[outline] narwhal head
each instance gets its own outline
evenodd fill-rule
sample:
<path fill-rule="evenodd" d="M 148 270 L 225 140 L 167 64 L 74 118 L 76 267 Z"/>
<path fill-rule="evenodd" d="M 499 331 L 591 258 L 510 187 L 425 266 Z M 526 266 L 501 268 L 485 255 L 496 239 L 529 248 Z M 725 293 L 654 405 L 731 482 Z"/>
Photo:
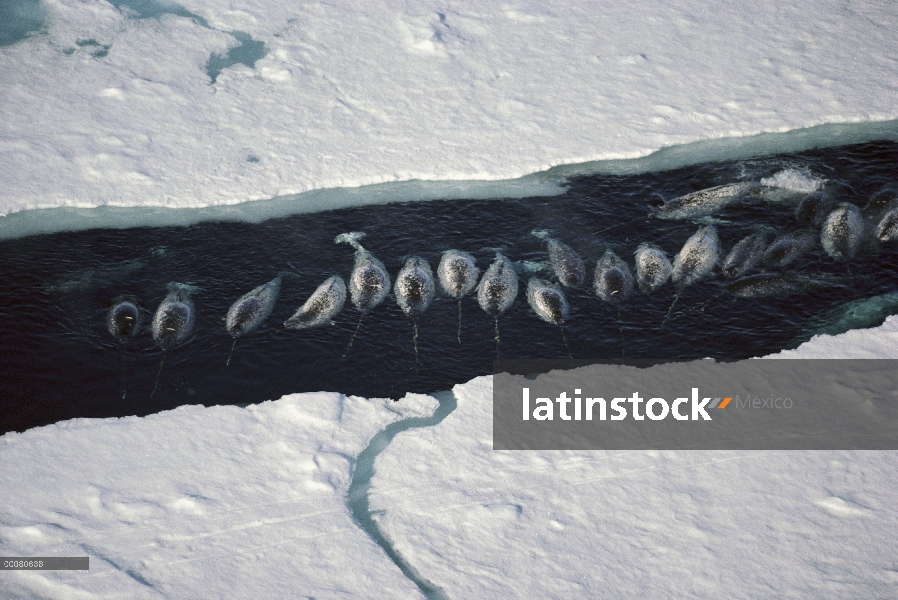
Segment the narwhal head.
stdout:
<path fill-rule="evenodd" d="M 113 336 L 122 341 L 132 337 L 138 332 L 140 319 L 140 311 L 136 303 L 131 300 L 122 299 L 116 302 L 110 309 L 107 320 L 108 329 Z"/>

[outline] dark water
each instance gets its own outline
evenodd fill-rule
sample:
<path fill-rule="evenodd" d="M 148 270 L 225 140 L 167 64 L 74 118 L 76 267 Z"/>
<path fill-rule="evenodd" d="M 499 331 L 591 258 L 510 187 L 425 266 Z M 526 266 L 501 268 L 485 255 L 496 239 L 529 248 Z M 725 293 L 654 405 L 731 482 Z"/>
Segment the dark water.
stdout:
<path fill-rule="evenodd" d="M 253 39 L 248 33 L 240 31 L 227 31 L 239 41 L 240 45 L 230 49 L 224 54 L 212 53 L 204 67 L 213 85 L 223 70 L 237 64 L 243 64 L 253 69 L 256 62 L 267 55 L 268 50 L 264 42 Z M 206 19 L 189 11 L 179 4 L 166 0 L 111 0 L 112 4 L 120 10 L 125 9 L 126 13 L 133 18 L 142 19 L 160 18 L 165 15 L 171 15 L 191 19 L 201 26 L 209 29 L 213 29 Z"/>
<path fill-rule="evenodd" d="M 265 57 L 268 52 L 266 45 L 262 42 L 254 39 L 247 33 L 239 31 L 228 32 L 240 42 L 239 46 L 229 49 L 224 55 L 216 53 L 211 54 L 205 68 L 213 84 L 224 69 L 239 64 L 254 68 L 257 61 Z"/>
<path fill-rule="evenodd" d="M 143 228 L 50 234 L 0 242 L 0 374 L 0 433 L 73 418 L 144 415 L 186 404 L 248 403 L 274 399 L 291 392 L 329 390 L 372 397 L 401 397 L 407 391 L 432 392 L 489 372 L 496 353 L 493 322 L 470 295 L 462 303 L 462 344 L 457 343 L 457 303 L 444 297 L 434 302 L 420 320 L 418 368 L 413 351 L 413 326 L 391 297 L 366 317 L 350 353 L 342 357 L 360 315 L 349 302 L 332 326 L 289 332 L 281 326 L 321 282 L 334 273 L 347 278 L 353 264 L 352 248 L 332 242 L 338 233 L 361 230 L 369 233 L 363 245 L 383 261 L 394 278 L 407 256 L 420 255 L 435 268 L 443 251 L 453 247 L 471 252 L 485 270 L 498 247 L 514 261 L 546 261 L 545 244 L 529 234 L 533 228 L 545 229 L 583 254 L 592 270 L 607 246 L 631 264 L 636 246 L 652 240 L 673 256 L 698 226 L 696 222 L 659 220 L 648 216 L 653 202 L 715 185 L 770 176 L 786 168 L 798 168 L 826 179 L 828 192 L 863 207 L 873 193 L 898 182 L 898 145 L 886 142 L 725 163 L 703 164 L 672 171 L 623 176 L 590 176 L 573 179 L 568 194 L 552 198 L 424 202 L 349 209 L 270 220 L 260 224 L 209 223 L 186 227 Z M 695 283 L 682 293 L 674 313 L 709 299 L 703 310 L 693 310 L 660 326 L 675 294 L 670 283 L 649 296 L 636 293 L 618 309 L 598 299 L 591 287 L 567 293 L 574 312 L 564 329 L 574 358 L 745 358 L 795 346 L 819 317 L 846 302 L 898 291 L 898 247 L 869 243 L 850 264 L 833 262 L 819 246 L 793 267 L 798 271 L 836 276 L 843 283 L 811 293 L 779 298 L 741 299 L 723 293 L 718 277 Z M 525 277 L 516 303 L 499 319 L 502 358 L 559 358 L 567 355 L 559 328 L 539 320 L 525 301 Z M 153 314 L 172 281 L 196 285 L 197 329 L 186 343 L 168 351 L 156 395 L 150 399 L 161 355 L 148 329 Z M 222 322 L 231 304 L 245 292 L 274 278 L 281 270 L 293 270 L 299 277 L 285 279 L 276 310 L 264 328 L 239 340 L 230 366 L 224 366 L 232 341 Z M 794 203 L 758 201 L 732 206 L 714 216 L 724 252 L 762 223 L 786 232 L 794 229 Z M 124 293 L 138 297 L 144 306 L 143 329 L 124 347 L 107 332 L 104 319 L 113 298 Z"/>

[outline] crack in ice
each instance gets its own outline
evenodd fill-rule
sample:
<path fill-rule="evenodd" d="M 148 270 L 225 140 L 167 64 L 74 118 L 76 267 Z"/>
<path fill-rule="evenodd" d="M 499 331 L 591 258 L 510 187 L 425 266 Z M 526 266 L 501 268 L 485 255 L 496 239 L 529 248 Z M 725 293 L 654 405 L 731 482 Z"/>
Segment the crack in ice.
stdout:
<path fill-rule="evenodd" d="M 390 424 L 374 436 L 368 446 L 358 455 L 352 474 L 347 496 L 349 507 L 355 521 L 386 553 L 408 579 L 415 583 L 424 595 L 431 600 L 442 600 L 448 598 L 441 588 L 425 578 L 412 567 L 399 553 L 382 532 L 373 517 L 376 511 L 371 511 L 368 494 L 377 456 L 386 449 L 397 434 L 415 428 L 436 426 L 457 407 L 457 401 L 451 390 L 431 394 L 440 404 L 430 417 L 412 417 Z"/>

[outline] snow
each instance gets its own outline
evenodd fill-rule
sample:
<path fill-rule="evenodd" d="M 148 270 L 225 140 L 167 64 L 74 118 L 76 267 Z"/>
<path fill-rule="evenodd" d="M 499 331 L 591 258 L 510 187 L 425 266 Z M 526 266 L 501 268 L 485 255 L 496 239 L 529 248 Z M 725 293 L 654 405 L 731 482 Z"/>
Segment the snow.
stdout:
<path fill-rule="evenodd" d="M 658 170 L 696 162 L 898 137 L 896 37 L 898 4 L 750 1 L 732 5 L 560 2 L 475 3 L 471 1 L 278 3 L 262 0 L 184 0 L 178 13 L 141 19 L 102 0 L 47 0 L 45 31 L 0 49 L 0 238 L 87 227 L 180 224 L 223 218 L 256 221 L 288 213 L 400 200 L 556 194 L 570 173 Z M 377 458 L 369 502 L 384 537 L 415 571 L 453 597 L 895 597 L 898 520 L 895 452 L 493 452 L 489 377 L 455 386 L 456 409 L 438 425 L 401 431 Z M 353 519 L 346 499 L 356 457 L 388 423 L 433 412 L 437 400 L 412 394 L 396 403 L 320 393 L 293 395 L 247 408 L 187 406 L 144 418 L 79 419 L 0 437 L 0 556 L 91 555 L 90 572 L 2 572 L 0 596 L 29 598 L 336 597 L 421 598 L 421 592 Z M 768 358 L 897 358 L 898 317 L 877 328 L 821 337 Z M 240 43 L 233 31 L 265 43 L 268 53 L 251 66 L 225 67 L 212 85 L 205 65 Z M 799 187 L 811 184 L 796 173 L 779 184 Z"/>
<path fill-rule="evenodd" d="M 414 557 L 415 566 L 451 598 L 663 597 L 730 598 L 791 597 L 800 598 L 839 597 L 893 598 L 898 584 L 892 548 L 898 545 L 897 452 L 831 451 L 493 451 L 492 446 L 492 377 L 482 377 L 453 388 L 458 408 L 436 427 L 402 432 L 379 457 L 369 503 L 381 528 L 400 554 Z M 765 358 L 893 358 L 898 356 L 898 317 L 890 317 L 882 327 L 834 336 L 818 336 L 797 349 Z"/>
<path fill-rule="evenodd" d="M 157 0 L 127 0 L 119 10 L 103 0 L 48 0 L 45 32 L 0 49 L 3 101 L 0 105 L 0 214 L 55 207 L 211 207 L 389 182 L 511 180 L 561 165 L 613 161 L 580 169 L 641 168 L 614 161 L 639 158 L 675 146 L 678 160 L 694 161 L 898 135 L 894 28 L 898 9 L 891 3 L 802 2 L 785 4 L 764 0 L 707 8 L 700 4 L 640 2 L 595 4 L 586 1 L 490 3 L 465 1 L 404 3 L 386 0 L 295 4 L 256 0 L 183 0 L 183 7 Z M 268 53 L 251 67 L 239 63 L 223 70 L 213 85 L 205 68 L 211 57 L 236 48 L 243 33 L 265 44 Z M 465 198 L 465 184 L 448 194 Z M 656 165 L 672 158 L 668 153 L 648 163 Z M 305 197 L 290 202 L 302 211 Z"/>
<path fill-rule="evenodd" d="M 0 596 L 52 598 L 208 598 L 367 597 L 372 588 L 389 597 L 416 597 L 416 588 L 354 522 L 345 499 L 355 458 L 379 430 L 398 419 L 431 414 L 437 402 L 428 396 L 410 395 L 398 402 L 347 397 L 333 393 L 299 394 L 244 408 L 187 406 L 143 418 L 79 419 L 0 437 L 0 486 L 5 500 L 0 515 L 0 556 L 90 556 L 90 571 L 4 571 L 0 579 Z"/>
<path fill-rule="evenodd" d="M 826 335 L 817 335 L 794 350 L 785 350 L 767 357 L 780 359 L 813 358 L 867 359 L 898 358 L 898 316 L 889 316 L 881 326 L 875 328 L 849 331 L 836 336 Z"/>
<path fill-rule="evenodd" d="M 898 543 L 897 452 L 690 452 L 493 452 L 491 377 L 480 377 L 452 389 L 458 407 L 436 426 L 402 430 L 376 459 L 369 495 L 370 510 L 384 537 L 415 571 L 451 598 L 616 597 L 844 597 L 889 598 L 898 584 L 892 550 Z M 0 489 L 5 490 L 0 516 L 0 556 L 91 556 L 91 571 L 4 572 L 0 582 L 2 593 L 25 598 L 332 597 L 421 597 L 421 592 L 352 519 L 347 495 L 356 457 L 388 423 L 430 415 L 438 402 L 429 396 L 411 394 L 397 403 L 320 393 L 298 394 L 247 408 L 187 406 L 143 418 L 79 419 L 0 437 Z M 799 348 L 766 358 L 897 357 L 898 317 L 891 317 L 880 328 L 816 337 Z"/>

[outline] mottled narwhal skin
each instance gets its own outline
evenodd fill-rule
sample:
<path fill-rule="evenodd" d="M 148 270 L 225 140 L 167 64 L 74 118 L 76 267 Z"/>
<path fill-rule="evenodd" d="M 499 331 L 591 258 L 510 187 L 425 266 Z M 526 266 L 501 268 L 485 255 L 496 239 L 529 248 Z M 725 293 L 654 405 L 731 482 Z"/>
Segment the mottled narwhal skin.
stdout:
<path fill-rule="evenodd" d="M 353 232 L 338 235 L 335 239 L 335 243 L 347 243 L 355 247 L 355 263 L 349 281 L 349 291 L 352 302 L 362 313 L 366 313 L 380 304 L 389 293 L 391 281 L 389 274 L 381 261 L 368 251 L 364 249 L 358 241 L 367 235 L 363 232 Z"/>
<path fill-rule="evenodd" d="M 547 242 L 550 264 L 556 276 L 561 284 L 566 287 L 578 287 L 586 282 L 586 269 L 584 260 L 575 250 L 563 243 L 549 236 L 547 231 L 541 230 L 533 230 L 531 234 Z"/>
<path fill-rule="evenodd" d="M 569 305 L 563 292 L 559 286 L 538 278 L 531 278 L 528 283 L 527 290 L 527 301 L 536 314 L 545 322 L 556 325 L 562 325 L 569 315 Z"/>
<path fill-rule="evenodd" d="M 662 219 L 688 219 L 710 215 L 750 193 L 760 189 L 760 184 L 749 182 L 741 182 L 712 187 L 687 194 L 669 200 L 656 210 L 655 216 Z"/>
<path fill-rule="evenodd" d="M 851 330 L 875 327 L 882 324 L 887 317 L 898 312 L 898 292 L 893 292 L 876 296 L 851 301 L 826 311 L 821 315 L 812 319 L 813 326 L 805 340 L 817 334 L 837 335 Z"/>
<path fill-rule="evenodd" d="M 163 300 L 155 313 L 152 325 L 153 336 L 157 345 L 164 350 L 183 342 L 192 332 L 195 322 L 195 312 L 193 303 L 190 297 L 190 286 L 174 283 L 170 283 L 169 288 L 170 292 Z"/>
<path fill-rule="evenodd" d="M 870 198 L 864 208 L 863 213 L 873 226 L 873 235 L 881 242 L 891 242 L 898 239 L 898 190 L 890 186 L 880 190 Z"/>
<path fill-rule="evenodd" d="M 898 240 L 898 208 L 894 208 L 884 214 L 875 229 L 875 236 L 882 242 L 892 242 Z"/>
<path fill-rule="evenodd" d="M 269 317 L 273 310 L 281 288 L 282 276 L 278 277 L 267 283 L 259 286 L 242 296 L 232 304 L 226 316 L 225 323 L 228 333 L 235 338 L 250 333 L 258 328 Z"/>
<path fill-rule="evenodd" d="M 829 256 L 836 260 L 848 260 L 854 257 L 861 243 L 864 227 L 863 217 L 857 206 L 849 203 L 842 203 L 828 215 L 822 227 L 820 237 L 822 245 Z"/>
<path fill-rule="evenodd" d="M 717 264 L 719 259 L 719 239 L 715 228 L 709 225 L 700 228 L 689 238 L 673 261 L 673 270 L 671 278 L 677 289 L 681 290 L 710 273 Z"/>
<path fill-rule="evenodd" d="M 420 257 L 409 257 L 403 267 L 397 275 L 394 285 L 394 292 L 397 302 L 404 313 L 414 319 L 418 318 L 431 303 L 435 295 L 435 285 L 432 270 L 428 262 Z"/>
<path fill-rule="evenodd" d="M 442 291 L 453 299 L 460 299 L 472 291 L 477 284 L 480 274 L 480 270 L 476 265 L 476 261 L 472 255 L 463 251 L 452 249 L 444 252 L 437 269 L 438 278 Z"/>
<path fill-rule="evenodd" d="M 84 293 L 96 288 L 120 284 L 148 264 L 148 260 L 141 258 L 128 261 L 115 265 L 103 267 L 91 267 L 55 277 L 45 288 L 49 293 Z"/>
<path fill-rule="evenodd" d="M 728 278 L 735 278 L 743 276 L 758 268 L 764 258 L 764 254 L 769 242 L 773 239 L 774 232 L 766 230 L 747 236 L 738 242 L 732 249 L 725 259 L 722 266 L 722 274 Z"/>
<path fill-rule="evenodd" d="M 872 195 L 864 207 L 865 214 L 884 214 L 884 212 L 898 207 L 898 189 L 891 187 L 886 187 Z"/>
<path fill-rule="evenodd" d="M 518 293 L 518 277 L 510 260 L 498 251 L 494 260 L 483 276 L 477 288 L 478 296 L 478 302 L 482 309 L 490 315 L 496 317 L 512 305 Z"/>
<path fill-rule="evenodd" d="M 109 331 L 120 343 L 124 344 L 131 338 L 136 336 L 140 326 L 141 314 L 137 299 L 131 296 L 119 296 L 113 300 L 113 304 L 107 314 L 107 327 Z M 126 399 L 127 379 L 127 367 L 123 364 L 123 390 L 122 399 Z"/>
<path fill-rule="evenodd" d="M 774 268 L 784 268 L 811 250 L 816 245 L 817 235 L 810 231 L 798 231 L 779 236 L 769 245 L 764 253 L 764 263 L 768 266 Z"/>
<path fill-rule="evenodd" d="M 120 342 L 124 342 L 128 339 L 135 336 L 139 330 L 140 322 L 140 310 L 138 306 L 137 300 L 132 297 L 118 297 L 113 301 L 113 305 L 107 314 L 107 327 L 110 333 Z"/>
<path fill-rule="evenodd" d="M 672 271 L 672 265 L 666 253 L 659 247 L 650 243 L 642 243 L 635 252 L 636 276 L 639 287 L 642 292 L 647 294 L 664 285 L 670 278 Z"/>
<path fill-rule="evenodd" d="M 597 264 L 594 276 L 594 287 L 597 294 L 602 300 L 615 303 L 624 300 L 634 291 L 634 279 L 629 265 L 615 254 L 612 250 L 608 249 Z"/>
<path fill-rule="evenodd" d="M 789 295 L 806 292 L 833 286 L 835 281 L 824 276 L 813 276 L 802 273 L 761 273 L 741 278 L 727 284 L 726 289 L 735 296 L 743 298 L 752 298 Z"/>
<path fill-rule="evenodd" d="M 811 227 L 817 227 L 821 226 L 827 216 L 835 206 L 835 201 L 830 195 L 822 191 L 818 191 L 810 194 L 801 200 L 795 212 L 795 217 L 797 222 L 800 226 Z"/>
<path fill-rule="evenodd" d="M 345 303 L 347 295 L 347 289 L 344 281 L 338 274 L 329 278 L 318 287 L 307 300 L 294 314 L 291 318 L 284 322 L 285 329 L 302 329 L 320 326 L 330 322 L 342 309 Z"/>

